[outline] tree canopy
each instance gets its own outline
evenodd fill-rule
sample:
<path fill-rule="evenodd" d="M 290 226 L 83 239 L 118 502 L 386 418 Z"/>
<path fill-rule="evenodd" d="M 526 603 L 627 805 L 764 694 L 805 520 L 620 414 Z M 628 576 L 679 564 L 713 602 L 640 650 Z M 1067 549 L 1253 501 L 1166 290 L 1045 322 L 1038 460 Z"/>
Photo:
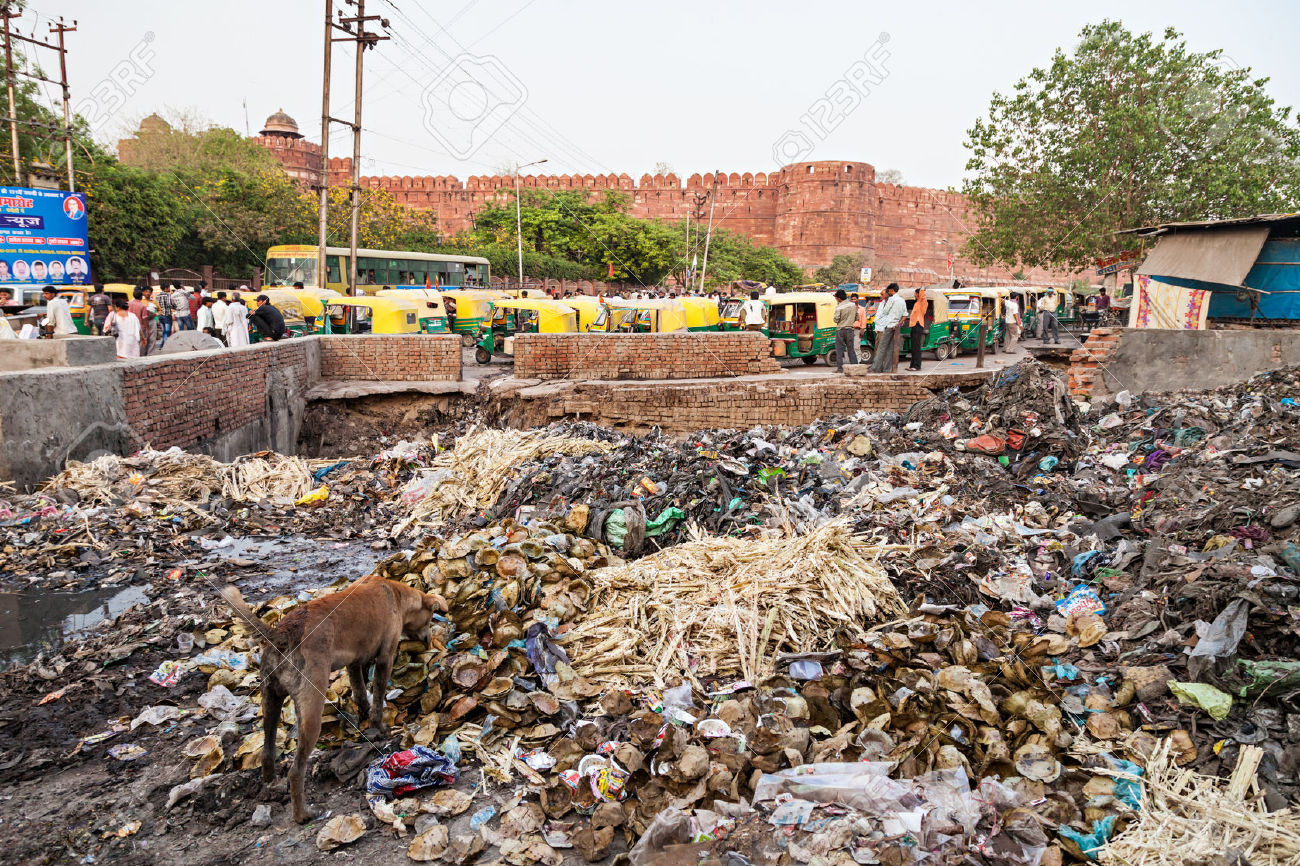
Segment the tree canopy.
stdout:
<path fill-rule="evenodd" d="M 979 223 L 963 253 L 980 265 L 1082 268 L 1095 257 L 1117 250 L 1114 231 L 1160 222 L 1233 217 L 1295 208 L 1300 196 L 1300 133 L 1289 107 L 1278 106 L 1265 90 L 1267 78 L 1253 78 L 1249 68 L 1237 67 L 1219 51 L 1190 52 L 1178 31 L 1167 29 L 1162 36 L 1130 33 L 1120 22 L 1108 20 L 1082 28 L 1077 49 L 1070 55 L 1058 48 L 1048 68 L 1035 68 L 1007 94 L 994 93 L 987 116 L 979 118 L 968 132 L 968 177 L 964 189 Z"/>
<path fill-rule="evenodd" d="M 528 189 L 521 192 L 520 211 L 526 275 L 534 277 L 608 279 L 654 285 L 672 276 L 685 284 L 694 257 L 702 257 L 703 237 L 687 239 L 685 222 L 637 219 L 626 213 L 631 202 L 626 194 L 612 190 L 593 200 L 581 191 Z M 802 278 L 801 269 L 771 247 L 755 246 L 748 238 L 715 228 L 709 246 L 707 285 L 717 285 L 744 278 L 791 286 Z M 517 270 L 515 203 L 512 198 L 487 205 L 476 215 L 474 228 L 453 240 L 452 247 L 489 257 L 494 273 L 514 274 Z"/>

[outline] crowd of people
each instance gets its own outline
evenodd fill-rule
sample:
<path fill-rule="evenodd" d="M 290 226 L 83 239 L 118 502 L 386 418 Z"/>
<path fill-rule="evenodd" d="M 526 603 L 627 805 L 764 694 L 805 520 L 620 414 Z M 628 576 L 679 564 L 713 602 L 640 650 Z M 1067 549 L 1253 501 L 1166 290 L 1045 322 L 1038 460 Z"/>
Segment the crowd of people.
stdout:
<path fill-rule="evenodd" d="M 174 282 L 170 287 L 135 286 L 130 298 L 105 292 L 102 284 L 95 284 L 87 298 L 88 324 L 93 334 L 115 337 L 117 356 L 127 358 L 150 355 L 175 335 L 188 331 L 202 332 L 213 339 L 212 345 L 236 347 L 249 345 L 252 325 L 263 340 L 279 340 L 287 334 L 283 317 L 263 293 L 254 298 L 255 309 L 249 312 L 246 287 L 228 293 L 224 291 L 210 292 L 204 282 L 189 290 Z M 46 306 L 45 324 L 53 336 L 77 333 L 66 300 L 57 296 L 55 287 L 47 286 L 44 291 Z"/>

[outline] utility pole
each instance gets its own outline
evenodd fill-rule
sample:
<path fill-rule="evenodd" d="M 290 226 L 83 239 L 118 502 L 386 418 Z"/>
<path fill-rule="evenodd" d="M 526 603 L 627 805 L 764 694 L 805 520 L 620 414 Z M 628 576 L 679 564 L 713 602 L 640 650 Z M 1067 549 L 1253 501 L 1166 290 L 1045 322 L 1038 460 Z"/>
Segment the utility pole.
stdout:
<path fill-rule="evenodd" d="M 64 37 L 65 33 L 76 31 L 76 19 L 71 27 L 64 25 L 61 15 L 58 24 L 49 24 L 50 31 L 57 34 L 62 91 L 64 122 L 64 136 L 66 165 L 69 188 L 69 193 L 75 191 L 71 126 L 70 90 L 68 82 L 66 59 L 66 50 Z"/>
<path fill-rule="evenodd" d="M 333 17 L 333 0 L 325 0 L 321 134 L 320 192 L 318 230 L 318 257 L 316 286 L 326 289 L 328 280 L 327 261 L 327 245 L 329 177 L 329 155 L 331 70 Z"/>
<path fill-rule="evenodd" d="M 9 2 L 4 2 L 0 9 L 0 16 L 3 20 L 7 94 L 15 183 L 20 186 L 24 185 L 19 147 L 18 124 L 50 132 L 59 131 L 64 144 L 69 191 L 75 191 L 75 179 L 72 154 L 71 100 L 67 73 L 65 33 L 77 31 L 76 21 L 70 26 L 64 25 L 62 17 L 57 24 L 49 24 L 50 32 L 57 35 L 57 45 L 12 31 L 11 22 L 18 17 Z M 64 119 L 62 126 L 18 119 L 16 101 L 15 76 L 19 74 L 51 84 L 57 84 L 61 87 Z M 55 81 L 33 72 L 20 72 L 14 68 L 12 43 L 15 39 L 42 48 L 59 52 L 60 79 Z"/>
<path fill-rule="evenodd" d="M 353 143 L 351 201 L 350 265 L 349 293 L 357 295 L 357 261 L 360 203 L 360 180 L 363 67 L 364 51 L 389 38 L 366 30 L 366 23 L 377 20 L 384 29 L 388 28 L 389 22 L 379 15 L 365 15 L 365 0 L 345 0 L 346 4 L 357 6 L 357 14 L 352 17 L 340 17 L 339 23 L 344 31 L 353 34 L 352 25 L 356 26 L 355 34 L 349 39 L 336 41 L 354 41 L 356 45 L 354 95 L 354 116 L 352 122 L 338 121 L 351 127 L 353 131 Z"/>
<path fill-rule="evenodd" d="M 522 245 L 521 207 L 520 200 L 521 193 L 520 178 L 522 168 L 541 164 L 548 161 L 544 158 L 527 164 L 521 165 L 516 164 L 515 170 L 516 202 L 517 233 L 518 269 L 519 286 L 522 293 L 524 278 L 523 274 Z"/>
<path fill-rule="evenodd" d="M 4 41 L 9 122 L 11 134 L 12 159 L 16 186 L 24 186 L 20 162 L 18 126 L 10 27 L 11 19 L 15 17 L 10 5 L 6 2 L 0 12 L 4 25 Z"/>
<path fill-rule="evenodd" d="M 700 275 L 700 291 L 703 295 L 705 284 L 705 279 L 714 213 L 716 202 L 716 192 L 720 170 L 715 170 L 710 198 L 710 206 L 709 219 L 707 228 L 703 258 Z"/>

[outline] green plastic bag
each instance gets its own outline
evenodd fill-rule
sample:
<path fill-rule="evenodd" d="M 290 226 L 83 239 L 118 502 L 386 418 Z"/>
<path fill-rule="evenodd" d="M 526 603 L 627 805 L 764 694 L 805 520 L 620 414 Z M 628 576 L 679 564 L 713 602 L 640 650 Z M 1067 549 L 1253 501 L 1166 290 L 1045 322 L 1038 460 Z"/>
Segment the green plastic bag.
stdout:
<path fill-rule="evenodd" d="M 653 537 L 673 529 L 677 523 L 685 518 L 685 512 L 679 508 L 670 506 L 651 521 L 647 523 L 645 533 L 647 537 Z M 621 520 L 621 509 L 619 512 Z M 621 546 L 621 537 L 619 542 Z"/>
<path fill-rule="evenodd" d="M 608 515 L 605 521 L 604 530 L 607 542 L 613 547 L 621 549 L 627 534 L 627 529 L 623 509 L 614 509 Z"/>
<path fill-rule="evenodd" d="M 1230 695 L 1209 684 L 1197 683 L 1185 683 L 1170 681 L 1168 685 L 1170 690 L 1182 704 L 1197 707 L 1207 712 L 1214 720 L 1219 721 L 1227 717 L 1231 710 L 1233 699 Z"/>
<path fill-rule="evenodd" d="M 1239 660 L 1239 666 L 1243 672 L 1251 678 L 1251 682 L 1240 689 L 1239 696 L 1257 695 L 1267 690 L 1285 691 L 1300 687 L 1300 661 L 1261 661 Z"/>

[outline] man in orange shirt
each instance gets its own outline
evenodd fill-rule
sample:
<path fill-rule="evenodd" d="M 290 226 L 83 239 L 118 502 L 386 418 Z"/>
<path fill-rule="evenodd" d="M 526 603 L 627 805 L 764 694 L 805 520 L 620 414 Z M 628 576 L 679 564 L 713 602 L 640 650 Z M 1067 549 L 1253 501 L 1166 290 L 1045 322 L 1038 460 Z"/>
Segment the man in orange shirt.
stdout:
<path fill-rule="evenodd" d="M 911 358 L 909 369 L 913 371 L 921 371 L 922 367 L 921 360 L 922 351 L 930 318 L 927 299 L 924 288 L 917 288 L 915 299 L 909 318 L 911 349 Z"/>

